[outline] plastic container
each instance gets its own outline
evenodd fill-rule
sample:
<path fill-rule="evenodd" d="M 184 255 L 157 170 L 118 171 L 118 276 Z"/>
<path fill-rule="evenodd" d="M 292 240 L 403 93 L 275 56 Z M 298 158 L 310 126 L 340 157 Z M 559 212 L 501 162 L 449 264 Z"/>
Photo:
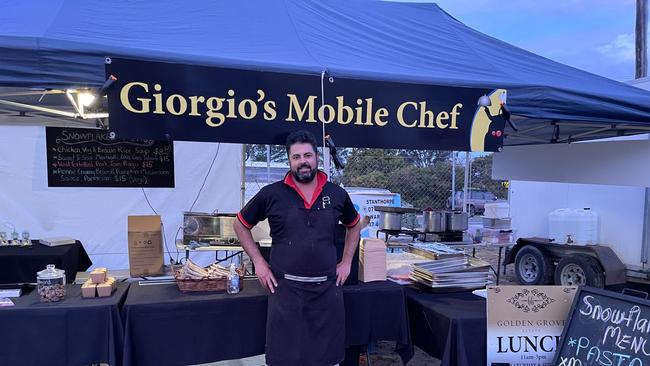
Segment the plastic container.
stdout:
<path fill-rule="evenodd" d="M 516 229 L 509 229 L 505 230 L 501 229 L 492 229 L 484 228 L 482 231 L 482 242 L 486 244 L 507 244 L 516 242 Z"/>
<path fill-rule="evenodd" d="M 54 264 L 48 264 L 44 270 L 37 272 L 37 290 L 41 302 L 57 302 L 61 300 L 65 297 L 65 271 L 60 269 L 56 269 Z"/>
<path fill-rule="evenodd" d="M 230 268 L 230 272 L 228 277 L 227 286 L 227 292 L 230 294 L 235 294 L 239 293 L 240 289 L 240 277 L 238 273 L 237 272 L 235 263 L 231 263 Z"/>
<path fill-rule="evenodd" d="M 572 213 L 572 209 L 566 208 L 563 208 L 552 211 L 548 216 L 549 230 L 548 234 L 548 238 L 553 239 L 555 243 L 561 244 L 567 242 L 567 237 L 570 225 L 569 226 L 569 221 L 572 220 L 573 215 Z"/>
<path fill-rule="evenodd" d="M 573 221 L 575 226 L 572 230 L 574 234 L 574 242 L 578 245 L 594 245 L 599 243 L 599 234 L 600 230 L 599 223 L 599 218 L 597 213 L 589 208 L 582 208 L 584 209 L 574 211 L 575 217 Z"/>
<path fill-rule="evenodd" d="M 599 243 L 599 233 L 600 231 L 598 214 L 589 208 L 577 209 L 562 208 L 554 211 L 549 214 L 549 238 L 554 239 L 555 243 L 562 244 L 585 245 L 594 245 Z"/>
<path fill-rule="evenodd" d="M 510 212 L 510 207 L 508 202 L 496 202 L 492 203 L 485 203 L 484 208 L 484 212 L 483 216 L 487 218 L 498 219 L 502 219 L 509 218 Z"/>

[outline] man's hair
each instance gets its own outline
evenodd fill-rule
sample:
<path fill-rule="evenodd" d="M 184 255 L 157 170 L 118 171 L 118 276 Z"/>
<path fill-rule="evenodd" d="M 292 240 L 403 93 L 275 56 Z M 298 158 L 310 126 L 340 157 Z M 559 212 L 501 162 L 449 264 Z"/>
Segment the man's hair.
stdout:
<path fill-rule="evenodd" d="M 293 144 L 300 143 L 308 143 L 312 145 L 313 149 L 316 154 L 318 153 L 316 140 L 314 136 L 311 132 L 304 130 L 298 130 L 290 133 L 286 140 L 285 146 L 286 146 L 287 155 L 289 156 L 290 148 Z"/>

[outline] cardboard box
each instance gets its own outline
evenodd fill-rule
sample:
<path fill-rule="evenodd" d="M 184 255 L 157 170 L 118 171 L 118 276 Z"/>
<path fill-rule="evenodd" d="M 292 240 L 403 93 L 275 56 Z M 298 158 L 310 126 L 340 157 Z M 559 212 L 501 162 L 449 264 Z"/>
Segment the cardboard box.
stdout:
<path fill-rule="evenodd" d="M 81 289 L 81 293 L 83 298 L 93 298 L 96 296 L 96 292 L 97 284 L 93 283 L 89 278 L 82 286 Z"/>
<path fill-rule="evenodd" d="M 160 216 L 156 215 L 148 215 L 144 216 L 128 216 L 128 242 L 130 275 L 133 277 L 152 276 L 164 274 L 163 263 L 163 248 Z"/>
<path fill-rule="evenodd" d="M 359 255 L 359 281 L 364 282 L 381 281 L 385 281 L 387 277 L 387 266 L 386 261 L 387 259 L 386 246 L 385 242 L 379 239 L 365 238 L 361 240 Z"/>
<path fill-rule="evenodd" d="M 98 268 L 93 270 L 90 274 L 90 278 L 92 283 L 97 284 L 103 283 L 106 279 L 107 275 L 107 271 L 106 268 Z"/>

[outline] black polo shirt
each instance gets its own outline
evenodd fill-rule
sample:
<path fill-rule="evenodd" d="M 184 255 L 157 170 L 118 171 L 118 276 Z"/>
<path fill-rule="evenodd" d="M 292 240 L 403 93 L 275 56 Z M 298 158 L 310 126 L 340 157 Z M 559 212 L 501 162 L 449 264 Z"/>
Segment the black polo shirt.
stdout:
<path fill-rule="evenodd" d="M 323 172 L 317 171 L 317 186 L 310 203 L 308 202 L 299 190 L 289 171 L 284 179 L 264 187 L 255 195 L 237 215 L 238 219 L 246 228 L 250 229 L 264 219 L 268 218 L 271 238 L 274 239 L 286 237 L 285 230 L 291 230 L 296 228 L 287 228 L 285 224 L 285 214 L 290 207 L 303 207 L 309 209 L 333 209 L 341 223 L 348 228 L 357 224 L 360 218 L 347 192 L 337 185 L 327 181 L 327 175 Z"/>

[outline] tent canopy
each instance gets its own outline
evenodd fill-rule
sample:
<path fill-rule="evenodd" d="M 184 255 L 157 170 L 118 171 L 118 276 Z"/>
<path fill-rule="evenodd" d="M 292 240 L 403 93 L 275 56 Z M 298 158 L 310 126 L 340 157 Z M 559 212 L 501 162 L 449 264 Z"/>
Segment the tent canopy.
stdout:
<path fill-rule="evenodd" d="M 505 145 L 575 141 L 650 131 L 650 93 L 549 60 L 505 43 L 469 28 L 432 3 L 408 3 L 365 0 L 271 0 L 225 1 L 201 0 L 181 4 L 171 0 L 153 2 L 84 0 L 20 1 L 0 0 L 0 56 L 0 86 L 66 89 L 85 86 L 98 87 L 104 82 L 104 56 L 112 56 L 246 69 L 321 75 L 322 70 L 339 77 L 446 86 L 504 88 L 508 90 L 508 104 L 520 131 L 507 130 Z"/>

